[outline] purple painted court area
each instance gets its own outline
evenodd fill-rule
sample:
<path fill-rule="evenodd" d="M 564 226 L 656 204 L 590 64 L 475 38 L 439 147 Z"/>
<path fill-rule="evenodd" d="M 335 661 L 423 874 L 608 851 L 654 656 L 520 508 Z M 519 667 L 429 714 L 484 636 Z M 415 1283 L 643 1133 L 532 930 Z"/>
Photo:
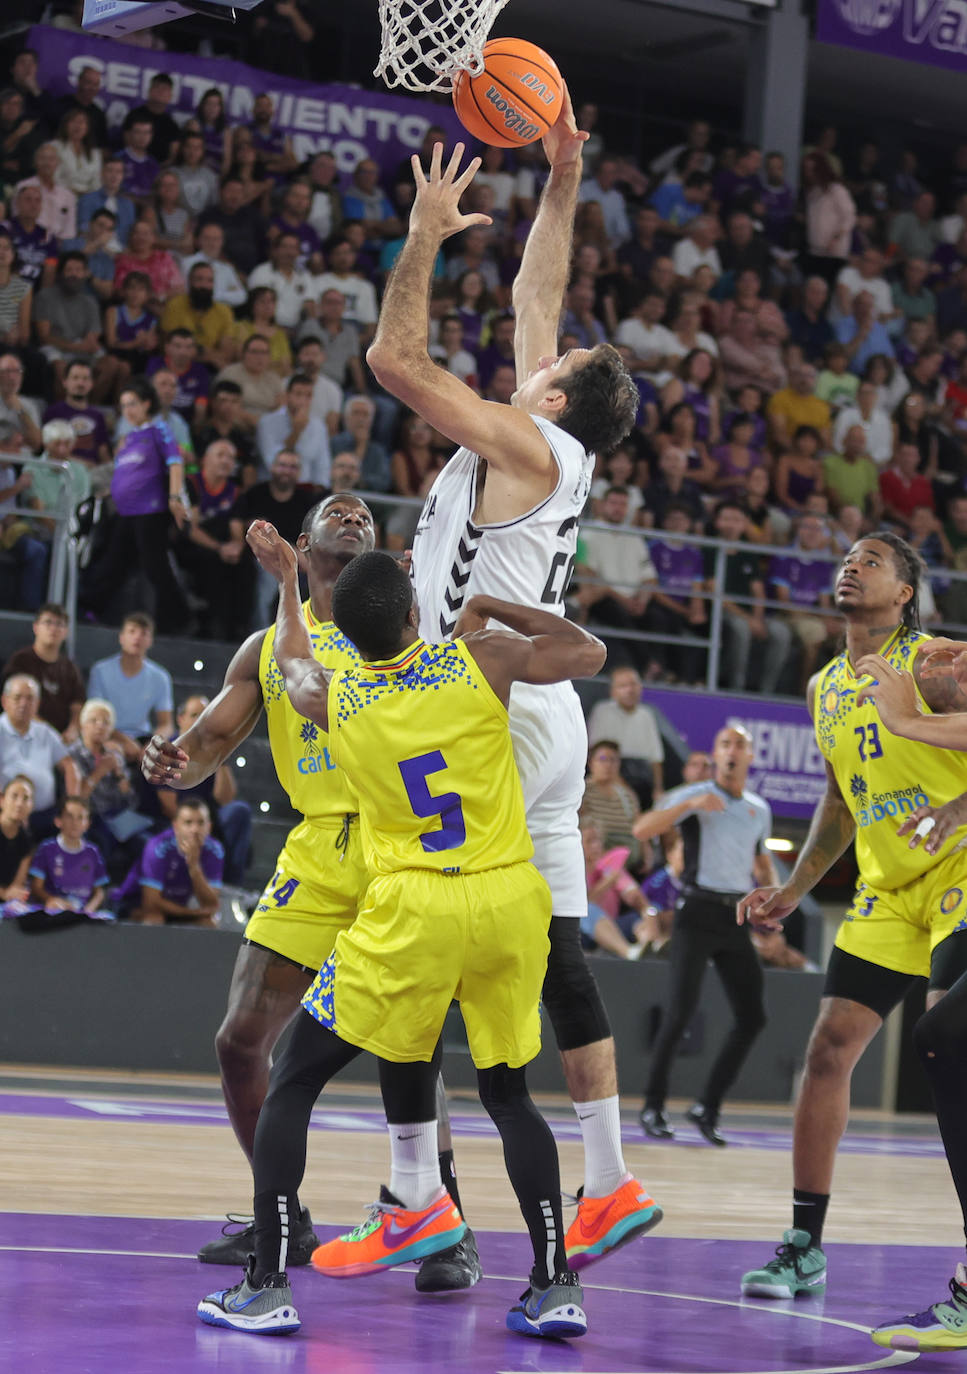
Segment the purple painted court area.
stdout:
<path fill-rule="evenodd" d="M 908 1363 L 912 1357 L 875 1348 L 865 1332 L 871 1324 L 941 1297 L 956 1256 L 935 1248 L 829 1246 L 831 1284 L 825 1298 L 773 1303 L 738 1299 L 737 1282 L 743 1269 L 763 1263 L 769 1248 L 760 1243 L 644 1238 L 584 1274 L 590 1333 L 577 1342 L 540 1342 L 506 1333 L 503 1314 L 522 1289 L 528 1248 L 524 1237 L 482 1231 L 477 1235 L 486 1278 L 471 1292 L 437 1299 L 416 1296 L 409 1269 L 339 1283 L 299 1269 L 292 1276 L 303 1331 L 287 1338 L 252 1337 L 202 1326 L 193 1313 L 200 1296 L 236 1281 L 236 1271 L 199 1265 L 192 1254 L 213 1232 L 207 1222 L 47 1216 L 0 1213 L 0 1278 L 5 1296 L 0 1331 L 0 1369 L 37 1374 L 241 1374 L 281 1371 L 291 1374 L 532 1374 L 764 1374 L 768 1371 L 844 1374 Z M 923 1356 L 918 1363 L 924 1374 L 962 1368 L 963 1357 Z M 319 1227 L 323 1240 L 336 1231 Z"/>

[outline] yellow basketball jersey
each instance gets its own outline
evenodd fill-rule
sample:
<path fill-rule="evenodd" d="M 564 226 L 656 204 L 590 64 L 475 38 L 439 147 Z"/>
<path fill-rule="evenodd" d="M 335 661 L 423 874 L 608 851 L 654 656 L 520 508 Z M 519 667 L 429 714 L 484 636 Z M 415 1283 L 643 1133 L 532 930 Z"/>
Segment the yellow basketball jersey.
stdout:
<path fill-rule="evenodd" d="M 280 781 L 287 793 L 293 808 L 312 822 L 341 816 L 357 811 L 355 795 L 334 760 L 326 731 L 296 712 L 289 702 L 284 680 L 274 656 L 275 626 L 267 630 L 261 646 L 259 671 L 273 761 Z M 320 623 L 314 619 L 308 600 L 303 607 L 315 659 L 331 670 L 353 666 L 361 662 L 357 650 L 332 622 Z"/>
<path fill-rule="evenodd" d="M 338 674 L 331 683 L 329 701 L 330 751 L 357 791 L 363 849 L 371 870 L 378 874 L 408 869 L 430 869 L 451 873 L 478 872 L 530 859 L 534 850 L 526 827 L 522 792 L 513 754 L 506 711 L 463 642 L 428 644 L 421 639 L 391 660 L 361 664 Z"/>
<path fill-rule="evenodd" d="M 843 797 L 856 822 L 855 850 L 861 878 L 872 886 L 894 889 L 908 884 L 938 862 L 938 856 L 929 855 L 922 844 L 912 851 L 906 837 L 898 838 L 896 832 L 903 819 L 919 805 L 941 805 L 967 790 L 967 754 L 893 736 L 883 725 L 873 702 L 857 706 L 855 696 L 865 678 L 856 679 L 845 651 L 821 670 L 814 703 L 816 738 L 820 748 L 832 768 Z M 899 670 L 912 670 L 916 644 L 930 637 L 900 626 L 879 651 Z M 921 709 L 929 711 L 921 696 Z"/>

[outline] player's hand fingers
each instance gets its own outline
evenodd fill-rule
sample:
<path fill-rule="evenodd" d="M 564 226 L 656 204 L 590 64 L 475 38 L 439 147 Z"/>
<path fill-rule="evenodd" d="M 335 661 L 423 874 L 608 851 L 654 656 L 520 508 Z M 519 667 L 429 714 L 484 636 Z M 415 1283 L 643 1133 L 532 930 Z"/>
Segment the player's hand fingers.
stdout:
<path fill-rule="evenodd" d="M 410 160 L 416 186 L 418 191 L 422 188 L 426 186 L 426 177 L 418 154 L 413 154 Z"/>
<path fill-rule="evenodd" d="M 454 188 L 460 195 L 468 187 L 482 164 L 482 160 L 479 156 L 475 156 L 464 170 L 454 182 Z"/>
<path fill-rule="evenodd" d="M 441 173 L 443 150 L 443 143 L 435 143 L 432 150 L 430 168 L 430 182 L 439 182 L 441 179 Z M 461 149 L 463 145 L 458 145 Z"/>
<path fill-rule="evenodd" d="M 861 676 L 865 675 L 881 680 L 900 677 L 900 673 L 885 658 L 878 654 L 870 654 L 863 656 L 856 664 L 857 674 Z"/>
<path fill-rule="evenodd" d="M 934 808 L 927 806 L 920 806 L 907 817 L 898 829 L 898 837 L 911 836 L 908 848 L 913 849 L 919 848 L 920 843 L 930 834 L 936 823 L 934 816 Z"/>

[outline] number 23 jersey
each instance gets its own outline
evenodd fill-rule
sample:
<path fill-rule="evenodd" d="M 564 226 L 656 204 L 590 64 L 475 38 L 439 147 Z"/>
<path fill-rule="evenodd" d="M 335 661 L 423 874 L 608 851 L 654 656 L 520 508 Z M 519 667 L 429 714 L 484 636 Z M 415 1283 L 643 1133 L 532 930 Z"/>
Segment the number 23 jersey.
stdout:
<path fill-rule="evenodd" d="M 815 733 L 819 747 L 832 768 L 843 797 L 856 823 L 855 849 L 861 879 L 874 888 L 896 889 L 913 881 L 951 852 L 948 847 L 939 856 L 929 854 L 922 844 L 911 851 L 907 837 L 898 838 L 897 829 L 918 805 L 942 805 L 967 790 L 967 754 L 897 737 L 886 730 L 872 701 L 857 706 L 855 697 L 864 678 L 856 679 L 845 651 L 821 669 L 814 700 Z M 899 670 L 911 672 L 917 644 L 930 637 L 901 626 L 879 651 Z M 921 709 L 930 710 L 920 696 Z"/>
<path fill-rule="evenodd" d="M 481 458 L 466 448 L 459 448 L 436 478 L 424 504 L 414 538 L 412 575 L 420 610 L 420 632 L 429 642 L 450 636 L 465 600 L 478 593 L 563 614 L 564 593 L 573 568 L 579 520 L 589 495 L 594 459 L 572 435 L 542 417 L 530 416 L 548 442 L 558 470 L 557 486 L 545 500 L 513 521 L 485 524 L 473 522 Z"/>

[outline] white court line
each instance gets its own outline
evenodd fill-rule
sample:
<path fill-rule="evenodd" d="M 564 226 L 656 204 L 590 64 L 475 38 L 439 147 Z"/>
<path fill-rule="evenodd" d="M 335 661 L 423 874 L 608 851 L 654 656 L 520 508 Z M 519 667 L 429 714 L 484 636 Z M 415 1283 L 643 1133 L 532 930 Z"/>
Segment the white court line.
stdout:
<path fill-rule="evenodd" d="M 823 1315 L 777 1307 L 762 1307 L 739 1301 L 622 1287 L 605 1284 L 583 1284 L 588 1290 L 732 1307 L 745 1311 L 834 1325 L 866 1334 L 870 1329 L 856 1323 Z M 916 1352 L 895 1351 L 872 1362 L 798 1370 L 750 1371 L 747 1374 L 864 1374 L 869 1371 L 907 1364 L 919 1358 Z M 186 1260 L 197 1258 L 190 1254 L 104 1249 L 0 1245 L 0 1252 L 68 1254 L 91 1256 L 98 1255 L 116 1257 L 158 1258 Z M 484 1273 L 483 1278 L 520 1285 L 520 1277 Z M 414 1272 L 414 1267 L 407 1265 L 389 1271 L 407 1274 Z M 495 1374 L 524 1374 L 520 1371 L 499 1370 Z M 584 1374 L 608 1374 L 608 1371 L 584 1371 Z M 676 1374 L 666 1369 L 662 1374 Z M 729 1374 L 744 1374 L 740 1370 Z"/>

